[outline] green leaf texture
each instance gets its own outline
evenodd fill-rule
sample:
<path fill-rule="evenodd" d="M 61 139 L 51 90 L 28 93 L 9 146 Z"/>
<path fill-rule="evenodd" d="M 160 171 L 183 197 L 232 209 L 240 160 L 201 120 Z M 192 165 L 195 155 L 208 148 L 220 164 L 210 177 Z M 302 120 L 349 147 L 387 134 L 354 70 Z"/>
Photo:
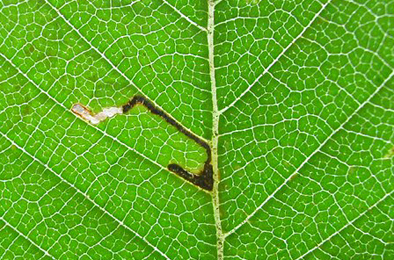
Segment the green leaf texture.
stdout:
<path fill-rule="evenodd" d="M 0 5 L 0 259 L 394 259 L 394 2 L 390 0 L 116 0 L 107 1 L 28 0 L 1 0 Z M 94 126 L 71 111 L 74 104 L 83 104 L 95 114 L 106 108 L 124 106 L 134 95 L 142 95 L 189 132 L 209 144 L 213 174 L 213 191 L 204 190 L 167 169 L 169 164 L 177 164 L 193 174 L 198 174 L 209 156 L 201 145 L 143 106 L 135 106 L 127 113 L 116 115 Z"/>

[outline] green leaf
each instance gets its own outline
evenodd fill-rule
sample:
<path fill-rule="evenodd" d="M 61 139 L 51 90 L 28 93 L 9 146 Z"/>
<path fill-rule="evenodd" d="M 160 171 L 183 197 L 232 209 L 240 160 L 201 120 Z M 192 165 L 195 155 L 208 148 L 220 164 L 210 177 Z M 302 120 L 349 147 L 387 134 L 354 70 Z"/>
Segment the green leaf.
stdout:
<path fill-rule="evenodd" d="M 105 1 L 3 0 L 0 6 L 0 259 L 394 259 L 394 194 L 394 2 L 389 0 L 320 0 L 269 1 L 241 0 L 177 1 L 173 0 Z M 133 98 L 140 100 L 131 106 Z M 117 112 L 107 117 L 108 111 Z"/>

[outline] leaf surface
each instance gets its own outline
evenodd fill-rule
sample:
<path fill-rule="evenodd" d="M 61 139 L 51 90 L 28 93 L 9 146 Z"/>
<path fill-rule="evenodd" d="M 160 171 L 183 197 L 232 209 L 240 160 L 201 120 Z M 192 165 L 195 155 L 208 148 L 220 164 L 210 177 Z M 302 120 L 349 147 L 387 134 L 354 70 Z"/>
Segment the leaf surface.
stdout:
<path fill-rule="evenodd" d="M 155 1 L 1 1 L 0 6 L 0 160 L 0 259 L 357 259 L 390 259 L 394 257 L 393 217 L 394 127 L 394 3 L 388 0 L 370 1 L 309 0 L 285 1 L 224 0 L 212 1 L 171 0 Z M 75 104 L 81 104 L 93 117 L 110 108 L 120 109 L 135 96 L 145 97 L 155 109 L 140 104 L 94 125 L 71 110 Z M 187 175 L 198 176 L 209 165 L 212 170 L 213 190 L 205 189 L 188 181 Z M 169 165 L 177 165 L 184 171 L 182 175 Z"/>

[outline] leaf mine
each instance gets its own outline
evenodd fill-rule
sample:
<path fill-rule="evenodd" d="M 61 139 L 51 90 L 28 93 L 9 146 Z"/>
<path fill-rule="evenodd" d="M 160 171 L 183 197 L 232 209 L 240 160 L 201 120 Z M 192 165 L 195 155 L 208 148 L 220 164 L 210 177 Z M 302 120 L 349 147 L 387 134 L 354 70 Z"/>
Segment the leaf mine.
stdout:
<path fill-rule="evenodd" d="M 84 120 L 90 122 L 90 123 L 95 125 L 105 120 L 105 119 L 110 118 L 116 115 L 117 114 L 122 114 L 123 112 L 122 108 L 116 107 L 104 108 L 103 111 L 95 115 L 93 115 L 91 111 L 87 108 L 81 104 L 77 103 L 78 104 L 74 104 L 72 108 L 72 112 L 76 114 Z"/>
<path fill-rule="evenodd" d="M 178 164 L 172 163 L 167 166 L 168 170 L 199 187 L 206 190 L 211 191 L 213 187 L 213 168 L 211 164 L 211 149 L 208 143 L 198 137 L 186 129 L 174 119 L 162 110 L 158 108 L 144 96 L 136 95 L 128 102 L 120 107 L 114 107 L 104 108 L 103 111 L 94 115 L 90 109 L 79 103 L 74 104 L 71 111 L 82 119 L 95 125 L 118 114 L 125 114 L 137 105 L 144 105 L 152 114 L 157 115 L 164 119 L 168 123 L 175 127 L 180 132 L 185 135 L 190 139 L 194 141 L 206 150 L 207 155 L 207 159 L 204 164 L 204 168 L 199 173 L 195 174 L 188 171 Z"/>

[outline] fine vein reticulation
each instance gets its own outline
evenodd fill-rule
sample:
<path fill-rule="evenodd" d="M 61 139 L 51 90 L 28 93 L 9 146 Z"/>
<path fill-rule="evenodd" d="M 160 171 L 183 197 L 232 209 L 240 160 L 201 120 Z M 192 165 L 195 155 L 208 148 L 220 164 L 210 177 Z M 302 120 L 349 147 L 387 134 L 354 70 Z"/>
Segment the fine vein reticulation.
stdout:
<path fill-rule="evenodd" d="M 167 168 L 178 175 L 196 185 L 206 190 L 212 191 L 213 185 L 213 168 L 211 164 L 212 157 L 211 154 L 211 149 L 209 144 L 187 130 L 162 110 L 158 108 L 151 102 L 143 96 L 139 95 L 135 95 L 129 102 L 122 106 L 123 113 L 126 113 L 130 110 L 137 105 L 142 105 L 146 107 L 150 112 L 163 118 L 167 122 L 177 128 L 179 132 L 183 133 L 185 135 L 189 138 L 193 140 L 205 149 L 207 154 L 207 158 L 204 164 L 204 168 L 202 170 L 199 174 L 194 174 L 189 172 L 179 165 L 177 164 L 169 164 Z"/>

